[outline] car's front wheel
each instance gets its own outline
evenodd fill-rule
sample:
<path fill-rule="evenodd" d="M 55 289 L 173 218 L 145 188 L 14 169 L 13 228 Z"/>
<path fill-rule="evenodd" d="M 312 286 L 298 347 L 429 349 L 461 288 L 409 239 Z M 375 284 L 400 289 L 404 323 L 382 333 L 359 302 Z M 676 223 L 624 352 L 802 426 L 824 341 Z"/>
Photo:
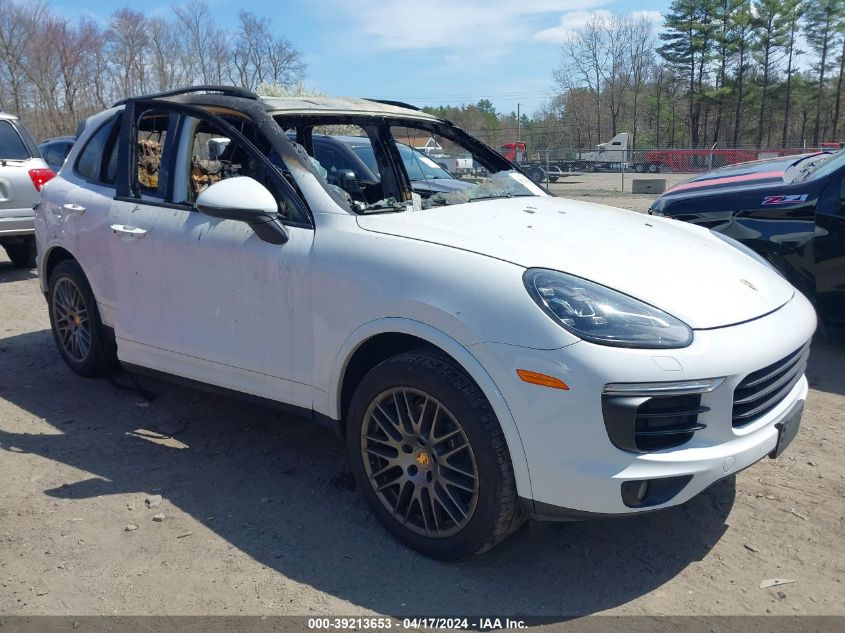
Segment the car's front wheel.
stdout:
<path fill-rule="evenodd" d="M 59 263 L 50 275 L 48 289 L 48 302 L 50 321 L 55 342 L 60 353 L 68 366 L 75 372 L 84 376 L 94 376 L 102 374 L 112 360 L 116 360 L 113 347 L 103 334 L 99 313 L 90 285 L 78 263 L 72 260 L 66 260 Z"/>
<path fill-rule="evenodd" d="M 390 533 L 408 546 L 435 558 L 454 560 L 480 553 L 498 543 L 521 524 L 512 466 L 505 440 L 497 419 L 483 393 L 470 377 L 448 357 L 435 351 L 422 350 L 398 355 L 379 364 L 364 377 L 353 397 L 347 418 L 347 446 L 357 484 L 371 508 Z"/>

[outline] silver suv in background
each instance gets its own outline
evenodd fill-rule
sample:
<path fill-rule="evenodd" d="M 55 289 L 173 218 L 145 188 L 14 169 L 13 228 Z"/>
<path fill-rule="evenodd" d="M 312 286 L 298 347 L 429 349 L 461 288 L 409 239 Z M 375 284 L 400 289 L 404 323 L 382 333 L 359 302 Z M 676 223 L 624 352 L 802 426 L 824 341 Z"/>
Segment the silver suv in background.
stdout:
<path fill-rule="evenodd" d="M 55 175 L 42 158 L 32 138 L 18 117 L 0 111 L 0 242 L 15 267 L 24 268 L 34 267 L 36 252 L 34 232 L 34 207 L 39 201 L 41 187 Z"/>

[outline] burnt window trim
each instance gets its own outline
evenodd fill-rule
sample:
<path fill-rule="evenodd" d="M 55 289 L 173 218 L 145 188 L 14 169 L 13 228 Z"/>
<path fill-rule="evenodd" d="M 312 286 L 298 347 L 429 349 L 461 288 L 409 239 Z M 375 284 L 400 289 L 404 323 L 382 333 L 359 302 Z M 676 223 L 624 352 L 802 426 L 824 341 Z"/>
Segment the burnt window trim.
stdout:
<path fill-rule="evenodd" d="M 169 110 L 171 114 L 176 114 L 178 122 L 173 139 L 174 144 L 181 134 L 185 115 L 218 125 L 231 138 L 237 141 L 258 160 L 263 163 L 280 185 L 281 192 L 286 196 L 286 203 L 293 206 L 300 217 L 296 219 L 283 218 L 280 214 L 277 220 L 286 226 L 314 230 L 316 225 L 311 210 L 303 196 L 298 193 L 282 175 L 278 173 L 277 169 L 248 138 L 224 119 L 201 106 L 153 99 L 140 99 L 127 102 L 125 108 L 133 112 L 132 116 L 124 117 L 124 123 L 135 120 L 134 112 L 154 108 Z M 131 190 L 131 178 L 137 178 L 137 173 L 133 177 L 131 168 L 136 152 L 135 143 L 137 127 L 131 123 L 121 131 L 124 142 L 119 146 L 124 155 L 118 157 L 119 164 L 131 166 L 129 170 L 124 170 L 124 181 L 118 191 L 115 200 L 147 204 L 160 207 L 197 212 L 196 205 L 172 202 L 173 192 L 172 188 L 168 189 L 168 199 L 163 200 L 135 197 Z M 237 111 L 251 122 L 259 133 L 264 133 L 261 124 L 249 112 Z M 176 161 L 176 152 L 171 152 L 170 161 Z M 171 163 L 169 170 L 171 176 L 176 165 Z M 272 139 L 265 135 L 271 146 L 274 146 Z"/>
<path fill-rule="evenodd" d="M 124 111 L 118 111 L 106 119 L 91 133 L 75 158 L 72 167 L 72 174 L 87 183 L 110 189 L 117 190 L 118 186 L 120 169 L 120 147 L 121 133 Z M 114 181 L 110 182 L 102 180 L 103 170 L 103 159 L 105 151 L 101 152 L 98 160 L 96 172 L 99 178 L 91 178 L 83 174 L 79 169 L 79 163 L 82 157 L 96 136 L 108 125 L 113 126 L 104 146 L 104 150 L 118 144 L 118 164 Z"/>
<path fill-rule="evenodd" d="M 172 177 L 175 158 L 173 147 L 179 127 L 179 117 L 167 108 L 167 104 L 159 103 L 152 107 L 147 107 L 140 110 L 133 110 L 132 124 L 134 132 L 134 140 L 130 149 L 132 160 L 130 164 L 130 195 L 137 201 L 162 201 L 167 202 L 172 193 Z M 159 170 L 159 183 L 154 194 L 147 191 L 141 191 L 138 174 L 137 134 L 140 120 L 149 112 L 160 112 L 167 115 L 168 120 L 161 155 Z M 163 193 L 159 194 L 162 189 Z"/>

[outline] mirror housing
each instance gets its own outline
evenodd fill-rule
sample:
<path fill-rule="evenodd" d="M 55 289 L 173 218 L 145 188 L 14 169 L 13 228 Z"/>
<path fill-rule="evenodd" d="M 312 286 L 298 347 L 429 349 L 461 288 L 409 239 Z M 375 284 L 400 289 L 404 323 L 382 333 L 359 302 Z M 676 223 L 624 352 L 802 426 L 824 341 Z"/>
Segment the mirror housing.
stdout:
<path fill-rule="evenodd" d="M 288 239 L 288 231 L 278 220 L 278 208 L 276 200 L 270 191 L 260 183 L 250 177 L 238 176 L 219 181 L 210 185 L 197 196 L 196 207 L 200 212 L 211 217 L 246 222 L 262 240 L 275 244 L 284 244 Z"/>
<path fill-rule="evenodd" d="M 351 170 L 342 170 L 337 173 L 335 177 L 340 187 L 351 194 L 359 194 L 363 193 L 360 181 L 355 171 Z"/>

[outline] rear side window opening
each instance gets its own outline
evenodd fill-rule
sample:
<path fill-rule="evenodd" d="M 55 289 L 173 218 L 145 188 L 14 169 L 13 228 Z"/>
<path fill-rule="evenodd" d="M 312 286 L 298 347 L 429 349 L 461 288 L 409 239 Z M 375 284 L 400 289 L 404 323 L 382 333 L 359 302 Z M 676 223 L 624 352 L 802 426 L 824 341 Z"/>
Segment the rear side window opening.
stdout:
<path fill-rule="evenodd" d="M 27 160 L 32 156 L 26 144 L 10 121 L 6 120 L 0 120 L 0 159 L 5 160 Z"/>

